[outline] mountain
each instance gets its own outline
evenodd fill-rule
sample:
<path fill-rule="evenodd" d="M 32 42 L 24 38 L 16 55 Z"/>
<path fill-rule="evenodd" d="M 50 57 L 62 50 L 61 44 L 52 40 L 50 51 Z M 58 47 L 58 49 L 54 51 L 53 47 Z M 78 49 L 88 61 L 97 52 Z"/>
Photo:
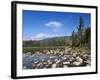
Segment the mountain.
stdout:
<path fill-rule="evenodd" d="M 41 40 L 35 41 L 37 40 L 24 41 L 23 42 L 23 46 L 26 47 L 38 47 L 51 46 L 63 46 L 70 45 L 71 42 L 70 37 L 71 36 L 63 36 L 61 37 L 56 37 L 48 38 Z"/>

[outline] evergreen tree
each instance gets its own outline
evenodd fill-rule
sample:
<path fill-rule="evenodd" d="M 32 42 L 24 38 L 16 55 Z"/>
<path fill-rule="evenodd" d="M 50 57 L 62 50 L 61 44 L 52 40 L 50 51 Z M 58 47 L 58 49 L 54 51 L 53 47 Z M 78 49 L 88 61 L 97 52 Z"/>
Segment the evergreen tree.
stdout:
<path fill-rule="evenodd" d="M 84 22 L 81 16 L 80 19 L 78 30 L 77 35 L 78 33 L 78 45 L 81 46 L 82 46 L 82 45 L 84 42 L 84 32 L 85 34 Z"/>
<path fill-rule="evenodd" d="M 88 47 L 90 47 L 91 37 L 91 28 L 89 27 L 87 27 L 85 31 L 85 37 L 84 35 L 85 45 L 86 43 Z"/>
<path fill-rule="evenodd" d="M 73 48 L 76 44 L 76 35 L 74 31 L 73 30 L 71 38 L 72 42 L 72 46 Z"/>
<path fill-rule="evenodd" d="M 82 18 L 83 17 L 80 17 L 79 24 L 78 29 L 77 27 L 77 32 L 73 31 L 72 34 L 71 38 L 72 42 L 72 46 L 82 46 L 82 43 L 83 45 L 85 40 L 84 39 L 85 33 L 84 22 Z"/>

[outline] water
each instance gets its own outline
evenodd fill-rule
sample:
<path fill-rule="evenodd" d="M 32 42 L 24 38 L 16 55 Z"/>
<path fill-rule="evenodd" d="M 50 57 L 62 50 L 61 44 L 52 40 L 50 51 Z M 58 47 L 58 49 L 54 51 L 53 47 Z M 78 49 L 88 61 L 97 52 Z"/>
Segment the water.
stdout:
<path fill-rule="evenodd" d="M 32 69 L 32 63 L 37 63 L 50 60 L 50 61 L 54 62 L 56 60 L 60 60 L 61 62 L 62 58 L 62 57 L 58 55 L 54 55 L 46 54 L 32 54 L 34 55 L 27 54 L 23 54 L 23 66 L 28 67 L 26 68 Z"/>
<path fill-rule="evenodd" d="M 90 59 L 90 55 L 86 55 L 78 54 L 77 52 L 78 56 L 76 56 L 72 54 L 62 54 L 64 55 L 58 54 L 60 55 L 54 54 L 46 54 L 42 53 L 36 54 L 26 53 L 25 55 L 24 53 L 22 57 L 23 61 L 22 59 L 23 63 L 23 69 L 33 69 L 48 68 L 52 68 L 53 63 L 54 65 L 58 65 L 58 67 L 65 67 L 63 66 L 70 67 L 74 67 L 85 66 L 90 65 L 91 60 Z M 89 57 L 84 57 L 87 56 Z"/>

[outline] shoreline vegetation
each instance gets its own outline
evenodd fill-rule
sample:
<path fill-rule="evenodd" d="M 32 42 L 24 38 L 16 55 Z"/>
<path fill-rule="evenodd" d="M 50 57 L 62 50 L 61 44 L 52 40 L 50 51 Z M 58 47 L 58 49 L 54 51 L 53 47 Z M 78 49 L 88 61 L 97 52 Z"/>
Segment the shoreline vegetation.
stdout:
<path fill-rule="evenodd" d="M 52 68 L 57 68 L 74 67 L 78 67 L 91 66 L 91 39 L 90 41 L 91 37 L 91 28 L 89 27 L 84 27 L 84 22 L 82 18 L 83 17 L 80 17 L 78 29 L 73 31 L 71 36 L 67 36 L 57 37 L 49 38 L 41 40 L 33 40 L 25 41 L 24 39 L 23 44 L 23 69 L 35 69 Z"/>
<path fill-rule="evenodd" d="M 72 47 L 74 48 L 63 46 L 57 46 L 55 47 L 23 47 L 23 53 L 25 54 L 29 52 L 32 54 L 30 55 L 35 54 L 37 53 L 35 52 L 40 52 L 46 54 L 50 53 L 51 51 L 51 55 L 52 54 L 56 53 L 54 54 L 61 54 L 58 52 L 63 51 L 63 53 L 68 54 L 66 52 L 74 53 L 75 52 L 81 52 L 79 53 L 84 54 L 85 53 L 90 54 L 90 49 L 87 47 Z"/>

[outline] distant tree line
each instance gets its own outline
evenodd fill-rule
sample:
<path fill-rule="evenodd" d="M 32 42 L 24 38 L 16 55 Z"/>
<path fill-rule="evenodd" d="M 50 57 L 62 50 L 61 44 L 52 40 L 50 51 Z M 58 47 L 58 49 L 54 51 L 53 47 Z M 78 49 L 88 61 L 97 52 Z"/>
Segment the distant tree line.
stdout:
<path fill-rule="evenodd" d="M 90 47 L 91 39 L 91 30 L 90 26 L 86 28 L 84 25 L 84 19 L 83 21 L 82 17 L 80 17 L 79 25 L 77 29 L 77 31 L 73 31 L 72 34 L 71 39 L 72 43 L 71 46 L 74 47 L 78 47 L 76 46 L 80 47 L 85 46 Z"/>
<path fill-rule="evenodd" d="M 60 37 L 50 38 L 42 40 L 36 41 L 37 40 L 24 41 L 23 42 L 23 47 L 48 47 L 52 46 L 50 47 L 55 46 L 69 46 L 71 44 L 70 37 L 68 36 L 63 36 L 65 37 Z"/>

